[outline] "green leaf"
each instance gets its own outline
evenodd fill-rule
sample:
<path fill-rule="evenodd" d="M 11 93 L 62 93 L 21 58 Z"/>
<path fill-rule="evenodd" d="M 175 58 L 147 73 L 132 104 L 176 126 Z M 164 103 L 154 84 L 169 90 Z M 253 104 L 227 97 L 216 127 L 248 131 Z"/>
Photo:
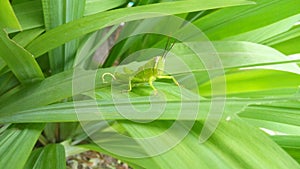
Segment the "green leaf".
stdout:
<path fill-rule="evenodd" d="M 290 30 L 279 35 L 269 39 L 264 42 L 265 43 L 268 45 L 270 45 L 280 51 L 286 54 L 293 54 L 300 53 L 299 47 L 298 49 L 297 46 L 299 46 L 300 36 L 300 25 L 296 25 L 291 29 Z"/>
<path fill-rule="evenodd" d="M 1 28 L 0 33 L 0 45 L 1 55 L 2 59 L 6 62 L 8 66 L 21 83 L 30 83 L 44 79 L 44 76 L 38 64 L 35 60 L 32 54 L 31 54 L 22 47 L 8 37 L 7 33 L 3 30 Z"/>
<path fill-rule="evenodd" d="M 300 73 L 299 65 L 292 63 L 300 60 L 293 59 L 289 59 L 287 56 L 272 48 L 267 46 L 255 43 L 248 42 L 242 41 L 212 41 L 211 46 L 216 50 L 212 51 L 201 51 L 200 55 L 218 55 L 214 57 L 220 60 L 225 70 L 230 70 L 240 68 L 248 68 L 250 67 L 280 70 L 289 72 Z M 205 71 L 207 68 L 201 63 L 197 61 L 199 57 L 193 52 L 188 48 L 193 45 L 194 47 L 201 46 L 201 43 L 191 43 L 188 47 L 180 43 L 176 43 L 171 51 L 181 58 L 193 71 Z M 215 59 L 210 59 L 212 63 Z M 171 60 L 173 58 L 166 58 L 169 59 Z"/>
<path fill-rule="evenodd" d="M 34 28 L 36 29 L 32 29 L 24 31 L 23 31 L 14 36 L 12 39 L 16 42 L 23 47 L 24 47 L 29 44 L 32 40 L 36 38 L 44 32 L 44 29 L 42 28 Z"/>
<path fill-rule="evenodd" d="M 17 17 L 18 18 L 23 30 L 31 29 L 40 27 L 44 25 L 43 18 L 43 12 L 41 6 L 41 1 L 39 0 L 35 0 L 31 1 L 28 1 L 20 3 L 13 5 L 13 8 Z M 12 29 L 11 29 L 6 30 L 10 33 L 14 32 L 18 32 L 20 30 Z"/>
<path fill-rule="evenodd" d="M 104 61 L 105 57 L 105 53 L 109 51 L 109 47 L 105 45 L 109 39 L 113 34 L 119 27 L 118 25 L 114 25 L 116 26 L 111 27 L 108 32 L 106 29 L 102 29 L 93 33 L 85 38 L 87 39 L 82 40 L 80 45 L 76 53 L 75 63 L 74 67 L 79 67 L 87 69 L 94 69 L 98 68 L 99 64 Z M 99 51 L 99 47 L 101 48 L 101 52 L 98 52 L 97 60 L 93 59 L 94 55 L 96 51 Z"/>
<path fill-rule="evenodd" d="M 300 25 L 297 25 L 293 26 L 293 28 L 287 31 L 275 36 L 264 41 L 263 42 L 263 43 L 271 46 L 276 44 L 281 43 L 286 41 L 300 36 Z"/>
<path fill-rule="evenodd" d="M 6 73 L 0 77 L 1 84 L 0 85 L 0 95 L 1 95 L 7 92 L 15 87 L 19 85 L 19 82 L 13 74 L 12 72 L 7 72 L 9 73 Z"/>
<path fill-rule="evenodd" d="M 286 136 L 282 135 L 280 136 L 272 136 L 271 138 L 279 145 L 289 154 L 299 163 L 300 163 L 300 136 Z"/>
<path fill-rule="evenodd" d="M 60 144 L 49 144 L 42 148 L 39 148 L 33 151 L 30 156 L 25 166 L 24 165 L 24 169 L 62 169 L 66 168 L 66 162 L 64 146 Z"/>
<path fill-rule="evenodd" d="M 1 75 L 7 72 L 8 71 L 6 65 L 5 61 L 0 57 L 0 75 Z"/>
<path fill-rule="evenodd" d="M 257 127 L 266 130 L 269 134 L 274 135 L 300 135 L 300 128 L 299 124 L 294 119 L 299 119 L 299 115 L 298 111 L 300 107 L 299 106 L 299 100 L 293 100 L 279 101 L 279 100 L 272 103 L 256 104 L 250 105 L 238 114 L 244 120 Z M 290 95 L 289 97 L 294 97 Z"/>
<path fill-rule="evenodd" d="M 13 113 L 7 114 L 1 113 L 0 116 L 1 117 L 0 122 L 3 123 L 12 122 L 16 123 L 25 122 L 69 122 L 81 120 L 85 121 L 94 120 L 109 120 L 126 119 L 119 113 L 118 109 L 123 108 L 125 113 L 130 110 L 130 104 L 134 105 L 136 109 L 142 110 L 148 108 L 149 104 L 159 107 L 151 111 L 154 115 L 162 111 L 160 110 L 161 102 L 149 102 L 147 97 L 139 97 L 141 98 L 134 99 L 130 102 L 126 101 L 127 100 L 116 102 L 111 100 L 105 101 L 104 100 L 100 101 L 95 105 L 95 101 L 86 101 L 66 103 L 56 104 L 51 106 L 47 106 L 35 109 L 31 109 L 26 111 L 21 111 Z M 185 119 L 193 119 L 195 110 L 194 105 L 199 103 L 199 100 L 191 100 L 187 101 L 176 100 L 170 101 L 167 104 L 163 114 L 158 119 L 163 120 L 177 119 L 177 116 L 181 113 L 177 111 L 180 107 L 180 104 L 190 106 L 190 108 L 186 108 L 182 118 Z M 202 100 L 201 108 L 199 108 L 199 112 L 197 119 L 204 119 L 209 111 L 209 108 L 211 104 L 211 100 Z M 246 105 L 250 103 L 245 100 L 237 101 L 233 100 L 231 101 L 227 101 L 228 110 L 231 110 L 233 106 L 236 106 L 236 109 L 242 109 Z M 132 113 L 131 118 L 135 119 L 139 119 L 148 120 L 152 117 L 143 116 Z M 99 108 L 100 110 L 96 112 L 95 108 Z M 73 107 L 75 103 L 76 107 Z M 79 116 L 82 119 L 78 119 Z"/>
<path fill-rule="evenodd" d="M 10 3 L 9 0 L 1 0 L 0 3 L 1 10 L 0 11 L 0 28 L 14 28 L 20 30 L 22 29 L 20 24 L 18 20 Z"/>
<path fill-rule="evenodd" d="M 272 121 L 261 120 L 257 119 L 247 118 L 242 118 L 243 120 L 244 121 L 258 128 L 259 128 L 267 133 L 267 134 L 272 135 L 281 135 L 284 133 L 288 135 L 300 135 L 300 127 L 298 126 L 281 123 L 276 122 Z"/>
<path fill-rule="evenodd" d="M 299 10 L 300 2 L 297 0 L 285 0 L 287 1 L 275 0 L 271 1 L 267 0 L 258 0 L 255 5 L 238 7 L 227 8 L 215 11 L 210 13 L 194 22 L 211 40 L 219 40 L 223 39 L 234 40 L 239 40 L 255 42 L 260 42 L 275 35 L 286 31 L 293 26 L 294 23 L 299 20 L 300 8 Z M 280 15 L 274 16 L 274 13 L 278 13 L 279 11 Z"/>
<path fill-rule="evenodd" d="M 261 120 L 274 122 L 291 125 L 300 126 L 299 120 L 300 120 L 300 111 L 299 101 L 287 101 L 285 102 L 281 101 L 281 102 L 277 101 L 277 102 L 265 104 L 257 105 L 251 105 L 241 112 L 239 114 L 240 117 L 253 119 L 257 120 Z"/>
<path fill-rule="evenodd" d="M 82 17 L 84 12 L 85 4 L 84 0 L 71 1 L 65 0 L 63 1 L 59 0 L 55 1 L 51 0 L 43 0 L 42 2 L 46 31 L 48 31 L 63 24 L 67 23 Z M 49 51 L 49 57 L 51 70 L 53 74 L 66 70 L 70 69 L 73 65 L 74 60 L 74 56 L 78 47 L 78 43 L 79 43 L 78 39 L 67 43 L 64 45 Z"/>
<path fill-rule="evenodd" d="M 75 134 L 75 132 L 80 125 L 79 123 L 75 122 L 71 123 L 60 123 L 59 125 L 60 131 L 59 135 L 60 134 L 59 138 L 62 140 L 65 140 L 72 139 L 74 134 Z"/>
<path fill-rule="evenodd" d="M 121 5 L 126 3 L 128 1 L 124 0 L 113 0 L 115 1 L 107 0 L 87 0 L 86 5 L 85 11 L 84 13 L 86 16 L 89 15 L 105 11 L 110 9 L 115 8 Z"/>
<path fill-rule="evenodd" d="M 57 123 L 47 123 L 45 126 L 43 133 L 43 134 L 45 137 L 47 141 L 47 142 L 54 143 L 56 142 L 56 140 L 58 132 L 57 132 L 59 128 L 59 124 Z"/>
<path fill-rule="evenodd" d="M 13 4 L 13 8 L 15 12 L 18 19 L 19 17 L 20 23 L 22 26 L 23 30 L 26 30 L 40 27 L 44 25 L 43 16 L 43 12 L 41 2 L 40 0 L 34 0 L 28 1 L 24 0 L 24 1 L 14 2 Z M 124 2 L 124 0 L 118 0 L 111 1 L 107 0 L 90 0 L 86 2 L 87 7 L 85 9 L 85 16 L 96 13 L 116 7 L 120 5 L 122 1 Z M 8 32 L 10 33 L 19 31 L 20 30 L 13 29 L 9 29 Z M 103 1 L 105 1 L 106 5 L 103 5 Z"/>
<path fill-rule="evenodd" d="M 36 122 L 65 122 L 84 121 L 107 120 L 125 120 L 126 118 L 119 112 L 132 112 L 126 115 L 135 120 L 153 120 L 153 116 L 148 116 L 140 112 L 133 112 L 130 106 L 134 106 L 135 110 L 148 111 L 150 104 L 152 108 L 151 110 L 151 114 L 158 114 L 162 112 L 161 108 L 162 104 L 159 98 L 149 101 L 149 96 L 152 91 L 152 89 L 148 87 L 139 87 L 130 92 L 130 100 L 126 99 L 112 99 L 106 98 L 95 101 L 96 100 L 90 100 L 70 102 L 62 103 L 25 110 L 21 110 L 9 113 L 0 113 L 0 123 L 13 123 Z M 166 98 L 166 104 L 162 113 L 158 118 L 158 120 L 174 120 L 180 118 L 183 120 L 191 120 L 196 119 L 201 120 L 205 120 L 207 115 L 210 111 L 210 108 L 213 103 L 225 104 L 223 112 L 222 111 L 224 118 L 230 116 L 243 110 L 249 105 L 277 102 L 278 99 L 267 98 L 263 99 L 253 99 L 231 98 L 216 100 L 200 98 L 195 99 L 195 94 L 192 93 L 183 89 L 182 93 L 178 92 L 178 87 L 167 84 L 159 83 L 155 83 L 159 91 L 163 92 Z M 110 88 L 105 88 L 94 94 L 103 96 L 107 95 L 111 97 Z M 283 100 L 294 100 L 291 98 L 280 98 Z M 200 104 L 198 111 L 194 106 Z M 33 98 L 29 98 L 26 100 L 30 100 Z M 122 97 L 127 95 L 125 93 Z"/>
<path fill-rule="evenodd" d="M 18 91 L 16 93 L 8 94 L 4 96 L 0 97 L 0 114 L 8 113 L 13 112 L 17 110 L 24 110 L 41 106 L 47 105 L 75 95 L 94 89 L 94 86 L 87 85 L 83 85 L 79 91 L 72 91 L 72 84 L 76 83 L 81 84 L 85 84 L 96 76 L 100 78 L 96 78 L 96 87 L 104 86 L 100 79 L 101 75 L 105 72 L 110 72 L 112 69 L 106 69 L 99 71 L 96 75 L 96 71 L 85 71 L 76 69 L 76 70 L 65 71 L 54 76 L 52 76 L 40 82 L 37 82 L 28 86 L 23 87 Z M 77 73 L 78 70 L 77 78 L 73 77 L 74 73 Z"/>
<path fill-rule="evenodd" d="M 229 95 L 238 96 L 243 95 L 250 98 L 252 92 L 252 97 L 261 97 L 265 95 L 259 92 L 266 91 L 271 91 L 266 95 L 272 95 L 272 91 L 278 92 L 285 89 L 288 94 L 296 94 L 298 90 L 298 87 L 300 83 L 300 75 L 298 74 L 287 72 L 274 70 L 262 69 L 252 69 L 254 70 L 248 69 L 250 70 L 245 70 L 228 73 L 225 78 L 226 78 L 226 94 Z M 201 95 L 205 96 L 209 96 L 211 91 L 211 83 L 218 84 L 223 84 L 223 80 L 222 77 L 216 77 L 210 81 L 200 85 L 199 88 Z M 222 91 L 215 90 L 216 94 L 220 93 L 221 95 Z M 285 80 L 278 80 L 283 79 Z"/>
<path fill-rule="evenodd" d="M 274 45 L 273 47 L 286 54 L 295 54 L 300 53 L 299 49 L 295 46 L 299 46 L 300 37 L 296 37 L 298 38 L 294 38 L 286 41 L 279 44 Z"/>
<path fill-rule="evenodd" d="M 34 39 L 44 32 L 44 29 L 42 28 L 37 28 L 33 29 L 27 30 L 17 33 L 12 39 L 14 41 L 19 45 L 23 47 L 25 47 L 27 45 Z M 5 68 L 8 69 L 6 66 L 8 65 L 1 59 L 3 58 L 0 58 L 0 70 Z M 6 71 L 8 71 L 7 69 Z"/>
<path fill-rule="evenodd" d="M 0 105 L 1 117 L 7 122 L 14 120 L 15 122 L 29 120 L 37 120 L 48 121 L 76 121 L 74 114 L 74 111 L 72 103 L 55 107 L 44 108 L 46 110 L 35 110 L 26 112 L 25 110 L 38 107 L 47 105 L 78 94 L 92 90 L 95 88 L 106 86 L 101 82 L 101 75 L 104 73 L 111 72 L 115 69 L 99 69 L 97 73 L 94 71 L 86 71 L 78 69 L 74 70 L 60 73 L 41 82 L 34 84 L 29 87 L 24 88 L 13 95 L 0 98 Z M 292 73 L 272 70 L 245 70 L 227 75 L 228 81 L 227 85 L 229 94 L 237 94 L 253 92 L 253 97 L 258 97 L 256 90 L 263 91 L 272 90 L 274 86 L 279 90 L 288 89 L 293 89 L 288 93 L 295 93 L 298 89 L 299 81 L 298 76 L 300 75 Z M 157 83 L 155 84 L 171 96 L 177 93 L 178 87 L 174 86 L 170 89 L 170 84 L 166 86 L 161 83 Z M 199 91 L 204 95 L 210 96 L 210 85 L 208 82 L 200 86 L 201 90 Z M 134 90 L 140 95 L 149 96 L 151 93 L 151 89 L 139 87 Z M 6 112 L 19 112 L 21 111 L 25 111 L 23 118 L 21 112 L 20 117 L 18 117 L 12 114 L 3 113 Z M 83 102 L 80 105 L 84 110 L 85 106 L 89 106 L 93 102 Z M 96 81 L 96 86 L 90 85 L 91 79 Z M 285 81 L 273 82 L 279 78 L 285 78 Z M 108 112 L 114 112 L 114 110 L 109 107 L 110 101 L 107 108 Z M 247 79 L 255 79 L 252 84 L 248 83 Z M 111 118 L 119 118 L 119 115 L 115 116 L 112 114 Z M 38 113 L 42 113 L 43 111 L 44 115 L 38 117 Z M 218 83 L 218 78 L 215 78 L 213 82 Z M 79 90 L 74 90 L 74 89 L 78 84 Z M 108 92 L 110 92 L 109 88 L 102 90 Z M 246 81 L 239 81 L 242 77 Z M 30 119 L 30 116 L 35 116 L 35 118 Z M 71 89 L 72 83 L 73 85 L 73 92 Z M 89 117 L 93 118 L 93 113 Z M 51 111 L 51 109 L 55 110 L 56 112 Z M 125 67 L 130 66 L 131 65 L 125 65 Z M 111 95 L 110 93 L 106 93 L 107 95 Z M 260 99 L 256 101 L 260 103 Z M 76 78 L 74 75 L 76 72 Z M 37 101 L 36 98 L 40 98 Z"/>
<path fill-rule="evenodd" d="M 226 40 L 241 40 L 241 39 L 253 42 L 260 42 L 264 41 L 264 40 L 279 34 L 290 29 L 299 19 L 300 21 L 300 14 L 292 16 L 291 16 L 287 18 L 280 20 L 267 26 L 256 29 L 252 31 L 241 34 L 227 38 L 224 39 Z M 300 11 L 297 12 L 300 13 Z"/>
<path fill-rule="evenodd" d="M 48 51 L 65 43 L 71 40 L 79 37 L 86 34 L 97 30 L 102 28 L 123 22 L 156 17 L 187 12 L 224 7 L 239 5 L 253 4 L 253 2 L 244 0 L 233 0 L 224 2 L 220 0 L 216 1 L 213 3 L 205 1 L 195 0 L 190 0 L 188 1 L 180 1 L 163 3 L 147 5 L 137 7 L 118 9 L 110 11 L 94 14 L 63 25 L 55 28 L 36 39 L 32 43 L 28 45 L 27 49 L 37 57 Z M 69 36 L 62 36 L 67 30 Z M 147 13 L 151 11 L 151 15 Z"/>
<path fill-rule="evenodd" d="M 0 135 L 0 157 L 1 155 L 0 164 L 0 168 L 15 169 L 23 169 L 23 167 L 33 148 L 42 130 L 43 130 L 44 124 L 20 124 L 18 125 L 13 125 L 2 133 Z"/>
<path fill-rule="evenodd" d="M 130 164 L 141 166 L 145 168 L 226 168 L 230 169 L 237 168 L 286 168 L 290 167 L 295 168 L 299 168 L 299 164 L 296 162 L 275 143 L 263 133 L 254 129 L 241 121 L 237 118 L 234 118 L 228 121 L 222 121 L 210 139 L 201 145 L 198 136 L 199 132 L 203 126 L 200 122 L 196 122 L 193 128 L 185 138 L 174 147 L 170 148 L 167 152 L 148 158 L 130 158 L 114 154 L 96 146 L 84 146 L 85 148 L 89 148 L 113 155 Z M 174 139 L 178 138 L 178 132 L 168 132 L 168 134 L 165 138 L 160 135 L 167 131 L 172 123 L 171 121 L 159 121 L 145 124 L 120 121 L 119 124 L 126 128 L 130 135 L 135 138 L 146 138 L 139 141 L 139 144 L 135 144 L 121 140 L 115 140 L 114 135 L 108 135 L 105 141 L 100 139 L 95 141 L 101 145 L 109 144 L 113 146 L 122 145 L 123 152 L 143 151 L 144 150 L 150 152 L 154 150 L 160 150 Z M 149 136 L 161 138 L 145 145 L 145 139 L 149 138 Z"/>

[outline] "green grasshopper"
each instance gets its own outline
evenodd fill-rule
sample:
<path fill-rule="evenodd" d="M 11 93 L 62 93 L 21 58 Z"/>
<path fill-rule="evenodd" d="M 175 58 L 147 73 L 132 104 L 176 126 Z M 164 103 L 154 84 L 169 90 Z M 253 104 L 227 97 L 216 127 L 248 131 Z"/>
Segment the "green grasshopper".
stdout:
<path fill-rule="evenodd" d="M 129 87 L 128 92 L 132 90 L 132 88 L 138 84 L 148 83 L 149 85 L 153 90 L 155 95 L 157 94 L 157 90 L 153 84 L 153 82 L 157 79 L 169 79 L 173 80 L 174 83 L 179 86 L 179 84 L 176 79 L 172 76 L 166 75 L 164 75 L 164 71 L 165 61 L 168 51 L 173 47 L 174 43 L 173 43 L 169 50 L 162 55 L 163 56 L 157 56 L 148 61 L 147 63 L 142 66 L 140 66 L 136 72 L 125 67 L 123 70 L 125 74 L 115 73 L 115 75 L 111 73 L 105 73 L 102 75 L 102 79 L 103 83 L 107 83 L 105 80 L 105 75 L 109 75 L 115 80 L 117 80 L 123 82 L 128 82 Z"/>

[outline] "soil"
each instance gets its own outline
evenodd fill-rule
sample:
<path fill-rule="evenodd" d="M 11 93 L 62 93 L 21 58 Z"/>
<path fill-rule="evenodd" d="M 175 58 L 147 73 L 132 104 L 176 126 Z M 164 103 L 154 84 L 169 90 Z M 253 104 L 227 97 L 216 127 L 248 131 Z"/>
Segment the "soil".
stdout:
<path fill-rule="evenodd" d="M 98 152 L 91 151 L 87 151 L 87 152 L 82 153 L 68 157 L 67 160 L 67 169 L 133 169 L 130 167 L 125 163 L 121 162 L 121 161 L 109 156 L 102 154 Z"/>

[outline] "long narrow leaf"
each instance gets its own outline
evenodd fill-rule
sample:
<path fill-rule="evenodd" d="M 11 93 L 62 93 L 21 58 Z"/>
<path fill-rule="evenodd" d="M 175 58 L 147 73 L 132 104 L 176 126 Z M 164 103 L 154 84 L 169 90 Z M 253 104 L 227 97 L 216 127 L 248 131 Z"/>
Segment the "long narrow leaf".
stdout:
<path fill-rule="evenodd" d="M 222 121 L 220 125 L 209 140 L 203 144 L 199 144 L 198 139 L 199 130 L 201 130 L 201 123 L 197 122 L 194 127 L 186 137 L 174 147 L 170 149 L 166 152 L 149 158 L 130 158 L 117 155 L 117 157 L 131 164 L 137 165 L 146 168 L 226 168 L 230 169 L 237 168 L 278 168 L 278 169 L 291 167 L 294 168 L 299 168 L 299 164 L 295 161 L 276 144 L 267 137 L 263 133 L 256 130 L 236 118 L 226 121 Z M 121 125 L 125 127 L 132 137 L 136 138 L 149 138 L 149 135 L 154 135 L 151 137 L 159 137 L 170 128 L 168 122 L 156 122 L 149 124 L 141 124 L 126 122 L 120 122 Z M 177 138 L 177 132 L 169 133 L 168 137 L 157 139 L 157 143 L 149 143 L 147 147 L 141 146 L 145 144 L 144 139 L 141 142 L 139 146 L 133 147 L 131 143 L 127 143 L 122 140 L 114 140 L 113 136 L 101 141 L 101 139 L 95 141 L 95 142 L 99 141 L 100 146 L 105 144 L 106 141 L 112 145 L 122 145 L 123 152 L 128 152 L 129 154 L 137 150 L 146 150 L 150 151 L 155 149 L 159 150 L 165 147 L 168 143 Z M 99 147 L 93 146 L 83 146 L 107 153 L 114 153 Z M 116 154 L 111 155 L 116 156 Z"/>
<path fill-rule="evenodd" d="M 1 8 L 0 13 L 0 28 L 14 28 L 20 30 L 22 29 L 20 24 L 17 18 L 9 1 L 10 0 L 1 0 L 0 3 Z"/>
<path fill-rule="evenodd" d="M 269 39 L 264 42 L 265 43 L 272 46 L 273 47 L 286 54 L 293 54 L 300 53 L 299 47 L 298 49 L 297 46 L 299 46 L 300 36 L 300 25 L 297 25 L 290 30 L 279 35 Z"/>
<path fill-rule="evenodd" d="M 9 67 L 21 83 L 30 83 L 44 79 L 44 76 L 39 66 L 32 55 L 27 51 L 15 42 L 9 38 L 7 34 L 4 30 L 0 30 L 0 50 L 2 51 L 0 56 L 3 58 Z"/>
<path fill-rule="evenodd" d="M 135 89 L 136 93 L 131 94 L 135 97 L 130 97 L 130 100 L 124 99 L 113 100 L 111 99 L 102 99 L 97 101 L 93 100 L 85 101 L 80 101 L 51 105 L 38 108 L 21 111 L 17 111 L 12 113 L 0 113 L 0 123 L 13 123 L 36 122 L 65 122 L 84 121 L 107 120 L 125 120 L 126 117 L 137 120 L 153 120 L 153 115 L 161 114 L 156 120 L 174 120 L 178 119 L 187 120 L 194 120 L 192 119 L 204 120 L 210 111 L 210 106 L 214 103 L 216 104 L 225 102 L 224 110 L 222 108 L 223 117 L 225 118 L 239 112 L 243 111 L 249 105 L 278 102 L 277 98 L 273 99 L 269 98 L 252 100 L 248 99 L 229 98 L 225 100 L 200 99 L 186 98 L 182 101 L 182 93 L 176 91 L 178 90 L 176 86 L 171 86 L 167 84 L 163 85 L 156 84 L 162 93 L 164 91 L 165 96 L 170 98 L 165 103 L 163 111 L 161 101 L 149 101 L 148 96 L 139 96 L 138 94 L 143 92 L 147 93 L 151 93 L 151 89 Z M 282 101 L 292 101 L 298 98 L 281 98 Z M 151 105 L 151 115 L 147 110 Z M 125 118 L 121 112 L 125 112 L 127 115 Z M 105 88 L 107 94 L 111 89 Z M 131 109 L 142 111 L 140 112 L 135 112 Z M 194 107 L 199 104 L 198 108 Z M 191 96 L 194 95 L 190 93 Z"/>
<path fill-rule="evenodd" d="M 65 43 L 71 40 L 79 37 L 83 35 L 97 30 L 102 28 L 123 22 L 141 19 L 150 18 L 161 16 L 186 12 L 190 12 L 202 10 L 209 9 L 232 6 L 238 5 L 242 5 L 253 4 L 251 1 L 239 0 L 224 1 L 219 0 L 212 3 L 205 1 L 193 0 L 188 1 L 181 1 L 164 3 L 154 4 L 137 7 L 120 9 L 104 12 L 97 14 L 91 15 L 67 24 L 61 26 L 56 28 L 41 36 L 31 43 L 27 48 L 31 52 L 37 57 L 48 51 Z M 68 29 L 68 36 L 61 36 L 67 31 Z M 150 16 L 149 11 L 151 14 Z"/>
<path fill-rule="evenodd" d="M 300 136 L 296 136 L 298 135 L 294 136 L 272 136 L 271 138 L 278 144 L 289 154 L 299 163 L 300 163 L 300 144 L 299 139 L 300 141 Z"/>
<path fill-rule="evenodd" d="M 15 5 L 13 5 L 13 8 L 17 17 L 19 20 L 23 30 L 31 29 L 40 27 L 44 25 L 43 20 L 42 14 L 41 1 L 39 0 L 32 0 L 34 1 L 30 1 L 19 3 Z M 9 29 L 8 32 L 10 33 L 19 31 L 20 30 L 13 29 Z"/>
<path fill-rule="evenodd" d="M 248 93 L 243 96 L 250 96 L 251 92 L 254 92 L 254 97 L 263 97 L 263 94 L 259 95 L 259 91 L 273 91 L 286 90 L 287 93 L 292 94 L 296 94 L 298 90 L 298 86 L 300 85 L 300 75 L 298 74 L 287 72 L 274 70 L 260 69 L 248 70 L 239 71 L 226 75 L 226 91 L 227 95 L 239 95 L 244 93 Z M 209 96 L 211 91 L 211 83 L 222 84 L 222 77 L 216 77 L 209 82 L 199 85 L 199 89 L 202 95 Z M 279 79 L 286 79 L 284 80 L 277 80 Z M 270 92 L 266 94 L 271 94 Z M 221 94 L 222 90 L 220 93 Z"/>
<path fill-rule="evenodd" d="M 85 5 L 85 1 L 81 0 L 77 1 L 71 1 L 65 0 L 63 1 L 59 0 L 55 1 L 51 0 L 42 0 L 43 7 L 44 19 L 45 23 L 46 31 L 48 31 L 63 24 L 67 23 L 82 17 L 83 15 Z M 73 66 L 74 56 L 78 47 L 78 40 L 74 40 L 69 42 L 64 45 L 49 51 L 49 57 L 51 70 L 53 74 L 69 69 Z"/>
<path fill-rule="evenodd" d="M 23 167 L 33 148 L 44 126 L 44 124 L 20 124 L 18 125 L 14 125 L 12 126 L 7 130 L 0 135 L 0 166 L 1 168 L 14 169 L 23 169 Z"/>
<path fill-rule="evenodd" d="M 109 72 L 109 68 L 108 70 L 99 71 L 97 75 L 95 71 L 84 71 L 80 70 L 77 78 L 72 77 L 75 72 L 74 70 L 66 71 L 62 73 L 58 74 L 40 82 L 38 82 L 22 88 L 23 89 L 17 92 L 12 95 L 7 95 L 0 98 L 0 107 L 5 109 L 0 110 L 2 114 L 5 113 L 12 112 L 16 110 L 23 110 L 36 107 L 47 105 L 61 100 L 73 96 L 71 95 L 76 95 L 86 91 L 92 90 L 94 86 L 87 85 L 81 86 L 84 87 L 80 90 L 72 93 L 72 83 L 77 83 L 84 84 L 88 82 L 96 76 L 96 82 L 98 87 L 103 86 L 103 82 L 99 79 L 104 72 Z"/>
<path fill-rule="evenodd" d="M 42 148 L 37 149 L 32 152 L 29 159 L 24 167 L 24 169 L 62 169 L 66 168 L 66 164 L 65 163 L 66 159 L 65 156 L 65 152 L 64 147 L 60 144 L 49 144 Z"/>
<path fill-rule="evenodd" d="M 260 42 L 271 37 L 275 35 L 283 32 L 287 30 L 293 26 L 295 22 L 299 19 L 299 15 L 300 11 L 298 7 L 300 4 L 299 0 L 289 0 L 285 1 L 277 0 L 272 1 L 266 0 L 258 0 L 256 5 L 239 7 L 227 8 L 215 11 L 205 16 L 200 18 L 194 22 L 201 30 L 205 32 L 208 37 L 212 40 L 219 40 L 227 38 L 231 40 L 242 40 L 254 42 Z M 275 17 L 273 13 L 280 12 L 281 14 Z"/>
<path fill-rule="evenodd" d="M 24 47 L 28 44 L 34 39 L 44 32 L 44 29 L 42 28 L 34 28 L 36 29 L 26 30 L 28 31 L 23 31 L 14 36 L 12 39 L 17 42 L 17 43 L 23 47 Z"/>
<path fill-rule="evenodd" d="M 115 8 L 127 2 L 126 0 L 113 0 L 115 1 L 107 0 L 87 0 L 86 4 L 86 8 L 84 13 L 85 13 L 86 16 L 89 15 L 96 13 L 102 12 L 110 9 Z"/>
<path fill-rule="evenodd" d="M 294 101 L 286 102 L 280 101 L 282 102 L 277 102 L 260 105 L 255 105 L 255 104 L 248 107 L 240 113 L 239 114 L 240 117 L 254 119 L 258 120 L 262 120 L 280 123 L 298 126 L 300 126 L 299 119 L 300 121 L 300 112 L 299 101 Z"/>
<path fill-rule="evenodd" d="M 214 59 L 218 58 L 222 63 L 222 65 L 226 71 L 227 70 L 239 68 L 252 67 L 258 67 L 262 68 L 280 70 L 297 73 L 300 74 L 300 69 L 297 64 L 291 62 L 299 62 L 299 60 L 293 60 L 288 58 L 287 56 L 272 48 L 267 46 L 249 42 L 241 41 L 212 41 L 211 45 L 216 51 L 207 50 L 201 51 L 200 55 L 207 55 L 211 56 L 218 55 Z M 173 48 L 171 52 L 175 54 L 181 58 L 193 71 L 197 70 L 202 71 L 206 70 L 205 65 L 200 62 L 197 62 L 198 56 L 193 52 L 188 47 L 183 44 L 177 43 Z M 190 44 L 189 46 L 201 46 L 199 42 L 194 44 Z M 172 59 L 173 58 L 168 58 L 167 61 Z M 210 61 L 213 62 L 213 57 Z"/>

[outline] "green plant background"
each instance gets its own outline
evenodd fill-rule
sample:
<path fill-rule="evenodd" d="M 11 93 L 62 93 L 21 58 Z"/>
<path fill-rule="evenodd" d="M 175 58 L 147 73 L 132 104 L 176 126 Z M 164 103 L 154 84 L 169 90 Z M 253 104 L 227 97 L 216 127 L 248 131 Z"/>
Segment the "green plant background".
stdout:
<path fill-rule="evenodd" d="M 299 89 L 300 83 L 299 58 L 290 55 L 300 53 L 300 0 L 258 0 L 254 1 L 242 0 L 216 0 L 212 1 L 196 0 L 177 1 L 173 0 L 133 0 L 134 6 L 128 8 L 129 1 L 121 0 L 0 0 L 0 127 L 0 168 L 52 168 L 66 168 L 65 162 L 67 156 L 88 150 L 94 150 L 111 155 L 127 163 L 134 168 L 271 168 L 300 168 L 300 118 Z M 174 15 L 191 22 L 205 33 L 214 45 L 224 66 L 226 83 L 227 97 L 223 118 L 211 138 L 203 144 L 199 144 L 199 134 L 205 120 L 204 115 L 198 117 L 190 133 L 175 147 L 169 151 L 157 156 L 146 158 L 128 158 L 106 151 L 91 141 L 79 125 L 73 102 L 72 96 L 80 96 L 76 101 L 77 108 L 88 109 L 91 103 L 82 96 L 89 96 L 90 91 L 96 91 L 97 102 L 106 118 L 117 130 L 133 137 L 143 137 L 149 135 L 156 135 L 166 130 L 178 116 L 172 112 L 180 102 L 176 86 L 172 86 L 172 83 L 154 82 L 157 87 L 173 100 L 173 104 L 169 104 L 164 113 L 154 122 L 147 124 L 141 124 L 128 121 L 117 113 L 110 95 L 110 86 L 99 79 L 95 81 L 95 87 L 85 86 L 75 94 L 72 90 L 73 73 L 80 68 L 80 75 L 76 81 L 83 83 L 92 76 L 101 77 L 102 73 L 114 71 L 117 63 L 125 59 L 130 54 L 141 49 L 157 46 L 163 48 L 166 37 L 157 35 L 149 35 L 137 36 L 117 44 L 109 51 L 109 55 L 100 65 L 93 63 L 93 55 L 98 47 L 106 43 L 114 32 L 119 30 L 120 23 L 161 16 Z M 205 75 L 205 71 L 201 65 L 193 65 L 192 53 L 179 42 L 172 50 L 188 61 L 193 69 L 193 75 L 199 79 L 197 87 L 204 102 L 199 112 L 205 112 L 210 106 L 211 91 L 210 87 L 212 83 L 219 84 L 224 77 L 216 77 L 209 80 Z M 152 92 L 150 88 L 137 86 L 130 94 L 131 104 L 143 109 L 148 107 L 146 95 Z M 131 145 L 121 140 L 112 140 L 108 137 L 98 140 L 110 144 L 119 145 L 122 150 L 132 150 Z M 91 130 L 107 132 L 100 123 L 96 123 Z M 94 120 L 93 111 L 87 111 L 85 120 Z M 146 12 L 156 12 L 160 15 L 140 15 Z M 136 29 L 125 25 L 122 31 Z M 77 62 L 84 56 L 89 62 Z M 179 81 L 186 77 L 182 75 L 177 77 Z M 144 147 L 135 147 L 139 152 Z M 187 115 L 192 110 L 186 110 Z M 150 25 L 154 28 L 159 25 Z"/>

